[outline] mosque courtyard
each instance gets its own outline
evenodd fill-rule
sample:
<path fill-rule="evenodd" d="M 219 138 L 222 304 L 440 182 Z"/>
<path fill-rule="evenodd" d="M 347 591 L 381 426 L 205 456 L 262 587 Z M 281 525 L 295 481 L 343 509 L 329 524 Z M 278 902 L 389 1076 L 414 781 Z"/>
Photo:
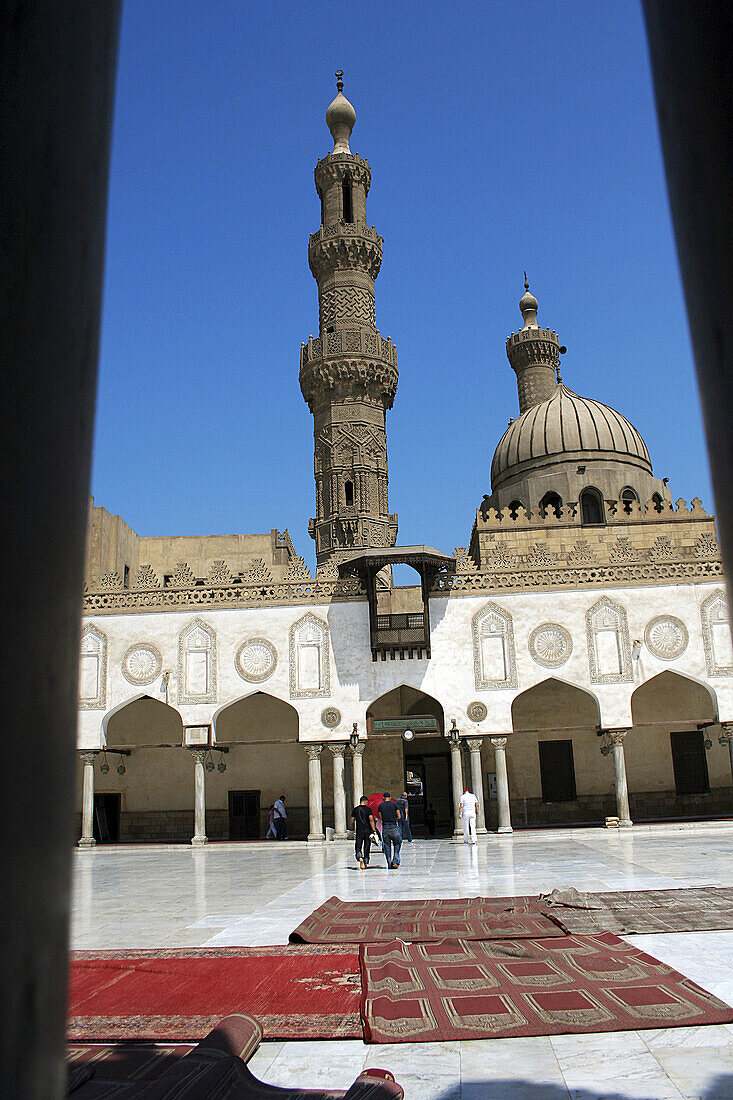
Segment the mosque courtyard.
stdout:
<path fill-rule="evenodd" d="M 365 873 L 357 870 L 352 845 L 342 842 L 311 846 L 296 842 L 211 844 L 199 849 L 176 845 L 116 846 L 76 852 L 71 950 L 284 945 L 290 932 L 328 897 L 379 904 L 381 900 L 537 894 L 568 887 L 590 892 L 733 886 L 733 822 L 676 825 L 640 826 L 624 831 L 593 829 L 527 831 L 500 837 L 491 833 L 472 848 L 446 840 L 422 840 L 403 845 L 401 870 L 388 873 L 379 854 Z M 700 1098 L 733 1098 L 733 1024 L 702 1027 L 420 1044 L 368 1045 L 356 1040 L 264 1042 L 249 1064 L 254 1074 L 274 1085 L 347 1088 L 365 1065 L 390 1069 L 405 1089 L 405 1100 L 608 1100 Z M 623 938 L 673 967 L 733 1006 L 733 926 L 730 931 L 636 935 Z"/>

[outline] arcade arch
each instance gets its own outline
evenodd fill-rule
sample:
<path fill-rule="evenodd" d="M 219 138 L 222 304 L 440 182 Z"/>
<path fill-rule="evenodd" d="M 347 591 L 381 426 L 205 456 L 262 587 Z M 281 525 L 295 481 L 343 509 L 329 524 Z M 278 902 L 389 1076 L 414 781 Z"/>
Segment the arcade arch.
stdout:
<path fill-rule="evenodd" d="M 82 834 L 99 842 L 134 841 L 189 840 L 193 831 L 193 773 L 190 754 L 182 747 L 183 727 L 180 713 L 170 705 L 141 693 L 123 702 L 108 712 L 102 720 L 103 747 L 100 752 L 81 754 L 78 771 L 78 789 L 81 802 L 83 785 L 87 786 L 88 820 L 82 823 Z"/>
<path fill-rule="evenodd" d="M 212 772 L 207 779 L 207 828 L 211 829 L 210 821 L 226 838 L 239 840 L 265 838 L 268 828 L 268 812 L 276 799 L 286 794 L 288 837 L 305 837 L 308 832 L 308 777 L 307 758 L 299 738 L 299 715 L 292 705 L 266 692 L 256 691 L 222 706 L 215 714 L 213 720 L 215 746 L 227 749 L 226 770 Z"/>
<path fill-rule="evenodd" d="M 445 721 L 443 707 L 437 699 L 410 685 L 402 684 L 374 700 L 367 710 L 368 741 L 364 757 L 364 789 L 366 794 L 378 791 L 389 791 L 394 796 L 408 791 L 411 823 L 418 836 L 451 834 L 454 826 L 452 799 L 450 747 L 444 735 Z M 402 735 L 405 729 L 412 729 L 416 736 L 407 742 Z"/>
<path fill-rule="evenodd" d="M 615 813 L 612 761 L 599 752 L 600 709 L 596 697 L 586 690 L 553 677 L 537 684 L 516 696 L 512 704 L 512 735 L 507 740 L 506 757 L 512 816 L 515 826 L 530 825 L 596 823 Z"/>
<path fill-rule="evenodd" d="M 718 708 L 715 693 L 706 685 L 688 676 L 666 669 L 637 687 L 631 696 L 632 728 L 625 741 L 626 765 L 632 815 L 636 821 L 708 817 L 733 813 L 730 760 L 727 745 L 719 742 Z"/>

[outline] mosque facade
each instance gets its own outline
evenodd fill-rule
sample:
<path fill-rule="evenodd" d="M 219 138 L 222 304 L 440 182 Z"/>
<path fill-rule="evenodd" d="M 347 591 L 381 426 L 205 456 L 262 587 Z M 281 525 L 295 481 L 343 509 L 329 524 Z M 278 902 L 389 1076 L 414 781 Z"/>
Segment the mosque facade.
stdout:
<path fill-rule="evenodd" d="M 338 93 L 325 115 L 335 147 L 314 169 L 322 222 L 309 241 L 308 260 L 319 291 L 319 335 L 301 346 L 300 386 L 314 420 L 315 515 L 309 524 L 318 562 L 313 576 L 286 531 L 226 536 L 140 537 L 119 517 L 90 502 L 79 687 L 78 784 L 81 847 L 101 842 L 264 838 L 269 806 L 285 792 L 290 836 L 316 842 L 345 836 L 349 809 L 362 792 L 407 790 L 416 835 L 457 833 L 456 805 L 465 784 L 479 797 L 479 831 L 572 824 L 631 828 L 633 822 L 708 817 L 733 813 L 733 664 L 728 607 L 714 522 L 699 500 L 673 502 L 666 480 L 656 479 L 643 437 L 619 411 L 569 390 L 560 377 L 561 345 L 556 331 L 540 327 L 537 302 L 525 278 L 521 328 L 506 341 L 507 359 L 517 378 L 519 410 L 495 448 L 490 488 L 474 515 L 467 545 L 448 555 L 427 546 L 399 546 L 397 515 L 389 510 L 386 418 L 398 388 L 397 348 L 376 328 L 375 283 L 382 261 L 382 238 L 367 222 L 370 165 L 348 145 L 356 117 L 339 77 Z M 392 568 L 403 563 L 416 570 L 415 586 L 397 587 Z"/>

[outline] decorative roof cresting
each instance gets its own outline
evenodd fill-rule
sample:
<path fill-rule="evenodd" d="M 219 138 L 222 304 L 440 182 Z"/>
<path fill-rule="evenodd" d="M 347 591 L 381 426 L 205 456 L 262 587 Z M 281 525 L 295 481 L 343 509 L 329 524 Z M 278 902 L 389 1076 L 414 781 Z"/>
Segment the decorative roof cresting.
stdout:
<path fill-rule="evenodd" d="M 333 153 L 350 153 L 349 139 L 356 121 L 356 113 L 353 106 L 343 94 L 343 70 L 338 70 L 335 74 L 337 78 L 337 94 L 326 110 L 326 123 L 334 139 Z"/>

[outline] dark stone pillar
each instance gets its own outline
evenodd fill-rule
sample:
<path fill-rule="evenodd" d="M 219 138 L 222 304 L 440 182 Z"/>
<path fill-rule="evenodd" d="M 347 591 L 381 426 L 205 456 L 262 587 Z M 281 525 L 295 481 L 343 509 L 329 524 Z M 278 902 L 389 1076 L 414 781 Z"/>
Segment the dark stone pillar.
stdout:
<path fill-rule="evenodd" d="M 7 0 L 0 8 L 0 145 L 3 167 L 0 194 L 0 292 L 2 448 L 3 522 L 0 569 L 6 594 L 2 683 L 4 729 L 16 735 L 0 739 L 3 826 L 0 835 L 3 888 L 0 965 L 0 1080 L 3 1096 L 50 1100 L 65 1095 L 64 1041 L 70 874 L 75 831 L 76 718 L 81 596 L 100 317 L 109 154 L 119 16 L 118 0 Z M 33 747 L 31 760 L 18 767 L 18 737 Z"/>

